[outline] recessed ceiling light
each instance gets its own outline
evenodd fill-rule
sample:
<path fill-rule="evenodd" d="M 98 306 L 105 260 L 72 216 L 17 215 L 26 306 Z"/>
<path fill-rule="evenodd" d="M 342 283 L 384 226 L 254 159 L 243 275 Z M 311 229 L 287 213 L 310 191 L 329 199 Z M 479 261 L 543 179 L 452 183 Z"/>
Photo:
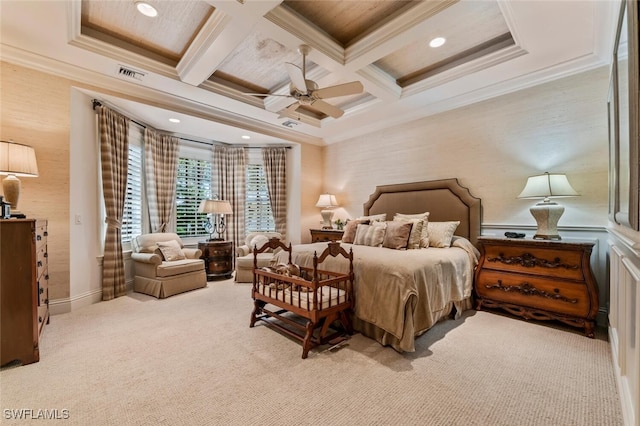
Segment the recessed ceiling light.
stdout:
<path fill-rule="evenodd" d="M 140 1 L 139 1 L 135 3 L 137 10 L 144 15 L 149 17 L 153 17 L 157 16 L 158 13 L 156 9 L 150 4 L 146 2 Z"/>
<path fill-rule="evenodd" d="M 429 42 L 430 47 L 434 48 L 439 47 L 445 44 L 446 40 L 444 37 L 436 37 Z"/>
<path fill-rule="evenodd" d="M 180 120 L 176 118 L 170 118 L 169 121 L 173 123 L 180 123 Z"/>
<path fill-rule="evenodd" d="M 241 138 L 247 140 L 251 139 L 252 138 L 248 135 L 242 135 Z"/>

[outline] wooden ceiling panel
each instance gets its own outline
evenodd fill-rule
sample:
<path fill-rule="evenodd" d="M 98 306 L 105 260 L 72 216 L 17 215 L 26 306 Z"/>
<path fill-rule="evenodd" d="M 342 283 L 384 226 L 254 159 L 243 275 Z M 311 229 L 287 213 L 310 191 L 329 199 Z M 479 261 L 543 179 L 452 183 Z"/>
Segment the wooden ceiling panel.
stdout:
<path fill-rule="evenodd" d="M 399 1 L 383 0 L 356 1 L 350 0 L 318 1 L 300 0 L 284 0 L 284 4 L 323 31 L 345 47 L 388 21 L 398 13 L 411 7 L 418 2 L 403 0 Z"/>
<path fill-rule="evenodd" d="M 135 4 L 132 0 L 119 0 L 99 1 L 81 0 L 81 22 L 84 33 L 87 29 L 90 35 L 97 38 L 105 37 L 104 41 L 112 43 L 116 40 L 135 47 L 137 51 L 142 52 L 146 51 L 165 58 L 176 63 L 180 60 L 203 25 L 214 10 L 208 3 L 198 0 L 167 1 L 155 2 L 154 5 L 158 11 L 158 16 L 152 18 L 144 16 L 137 11 Z"/>
<path fill-rule="evenodd" d="M 509 29 L 497 3 L 492 1 L 461 1 L 437 15 L 437 19 L 432 19 L 434 25 L 423 38 L 375 62 L 377 66 L 397 80 L 402 80 L 410 76 L 432 68 L 437 64 L 446 63 L 449 59 L 458 57 L 464 52 L 473 52 L 475 47 L 510 33 Z M 429 47 L 429 41 L 436 37 L 446 37 L 446 44 L 438 49 Z"/>

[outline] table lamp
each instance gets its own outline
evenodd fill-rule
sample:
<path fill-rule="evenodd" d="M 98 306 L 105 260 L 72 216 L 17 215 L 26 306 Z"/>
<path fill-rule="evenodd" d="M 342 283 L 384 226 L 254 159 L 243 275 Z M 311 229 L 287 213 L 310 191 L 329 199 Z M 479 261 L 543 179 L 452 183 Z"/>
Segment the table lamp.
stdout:
<path fill-rule="evenodd" d="M 557 230 L 557 224 L 564 211 L 564 207 L 550 200 L 552 198 L 576 196 L 580 195 L 571 186 L 565 174 L 561 174 L 545 172 L 544 174 L 529 177 L 523 191 L 516 197 L 528 199 L 541 198 L 544 200 L 529 208 L 537 223 L 537 231 L 533 238 L 538 239 L 555 240 L 553 239 L 561 240 Z"/>
<path fill-rule="evenodd" d="M 322 208 L 321 213 L 323 220 L 323 229 L 332 229 L 332 218 L 334 214 L 333 209 L 339 206 L 338 205 L 335 196 L 331 194 L 325 193 L 326 194 L 321 194 L 315 206 Z"/>
<path fill-rule="evenodd" d="M 18 177 L 38 177 L 38 171 L 35 153 L 34 149 L 29 146 L 8 141 L 0 141 L 0 175 L 8 175 L 4 178 L 2 183 L 4 198 L 10 205 L 11 213 L 11 217 L 19 217 L 23 218 L 26 216 L 17 210 L 21 187 L 21 183 Z"/>
<path fill-rule="evenodd" d="M 224 219 L 224 214 L 234 214 L 229 201 L 224 200 L 208 199 L 206 200 L 202 200 L 198 209 L 198 213 L 204 213 L 211 214 L 205 228 L 210 234 L 209 241 L 223 241 L 221 234 L 226 231 L 226 227 Z M 212 233 L 218 233 L 218 238 L 213 238 Z"/>

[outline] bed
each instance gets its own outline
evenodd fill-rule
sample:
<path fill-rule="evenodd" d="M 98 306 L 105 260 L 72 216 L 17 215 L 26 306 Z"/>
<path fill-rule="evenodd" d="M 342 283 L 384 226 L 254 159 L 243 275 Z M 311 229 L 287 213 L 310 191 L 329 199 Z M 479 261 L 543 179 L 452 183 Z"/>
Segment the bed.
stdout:
<path fill-rule="evenodd" d="M 341 243 L 344 250 L 353 251 L 355 306 L 352 323 L 356 331 L 400 352 L 415 352 L 415 338 L 429 330 L 435 323 L 452 314 L 457 315 L 472 307 L 471 300 L 474 270 L 479 254 L 475 245 L 480 234 L 481 214 L 481 200 L 475 197 L 455 179 L 378 186 L 364 206 L 363 216 L 386 214 L 388 220 L 392 220 L 397 213 L 414 214 L 429 212 L 428 222 L 459 222 L 449 248 L 432 247 L 419 249 L 401 250 L 357 244 Z M 292 246 L 292 262 L 302 267 L 310 267 L 313 263 L 313 253 L 320 253 L 327 247 L 327 243 L 311 243 Z M 323 265 L 324 269 L 344 273 L 348 272 L 349 263 L 339 258 L 328 258 Z M 281 253 L 277 258 L 278 262 L 287 262 L 286 254 Z"/>

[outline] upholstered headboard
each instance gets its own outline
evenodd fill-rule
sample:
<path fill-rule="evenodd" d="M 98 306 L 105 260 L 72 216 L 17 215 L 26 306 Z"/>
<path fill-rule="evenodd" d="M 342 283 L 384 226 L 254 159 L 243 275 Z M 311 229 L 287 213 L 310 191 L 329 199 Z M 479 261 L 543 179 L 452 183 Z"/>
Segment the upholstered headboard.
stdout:
<path fill-rule="evenodd" d="M 429 220 L 434 222 L 459 220 L 460 224 L 454 234 L 469 239 L 475 246 L 481 231 L 481 200 L 471 195 L 468 188 L 461 186 L 456 178 L 421 182 L 377 186 L 375 191 L 364 205 L 364 215 L 369 215 L 385 213 L 390 221 L 396 213 L 412 214 L 430 211 Z"/>

